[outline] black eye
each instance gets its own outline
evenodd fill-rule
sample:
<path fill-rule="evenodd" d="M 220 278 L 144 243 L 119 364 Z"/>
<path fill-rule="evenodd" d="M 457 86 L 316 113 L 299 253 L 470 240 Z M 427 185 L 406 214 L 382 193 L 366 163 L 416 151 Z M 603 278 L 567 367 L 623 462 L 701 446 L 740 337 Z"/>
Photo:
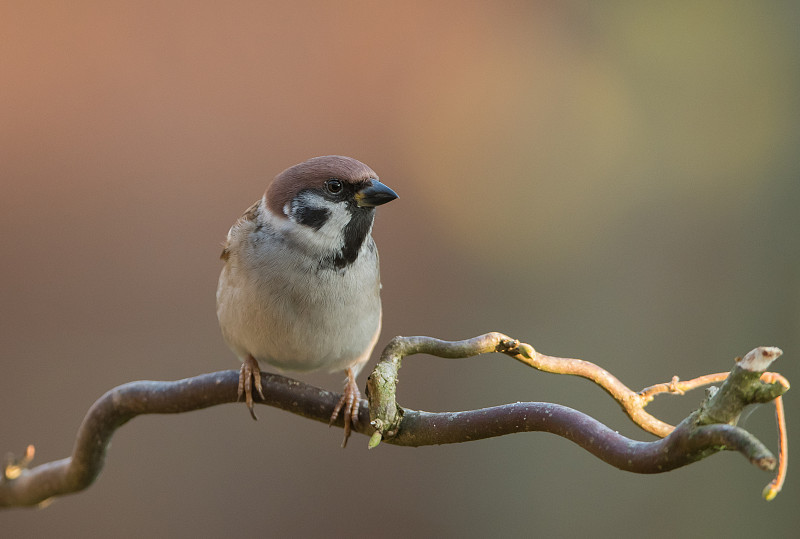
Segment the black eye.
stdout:
<path fill-rule="evenodd" d="M 341 181 L 337 179 L 328 179 L 325 183 L 326 190 L 331 194 L 335 195 L 340 193 L 343 189 L 343 185 Z"/>

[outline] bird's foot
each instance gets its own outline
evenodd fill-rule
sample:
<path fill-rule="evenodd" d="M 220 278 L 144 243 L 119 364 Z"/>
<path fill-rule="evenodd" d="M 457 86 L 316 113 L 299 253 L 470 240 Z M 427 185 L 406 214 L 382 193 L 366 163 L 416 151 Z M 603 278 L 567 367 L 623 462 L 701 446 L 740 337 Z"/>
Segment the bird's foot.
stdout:
<path fill-rule="evenodd" d="M 341 446 L 345 448 L 353 426 L 357 425 L 358 421 L 359 404 L 361 397 L 355 378 L 355 372 L 350 368 L 346 370 L 347 376 L 343 395 L 333 410 L 330 420 L 329 425 L 332 425 L 337 419 L 343 408 L 344 430 L 344 438 Z"/>
<path fill-rule="evenodd" d="M 261 381 L 261 373 L 259 365 L 257 361 L 252 355 L 248 355 L 244 360 L 240 369 L 237 400 L 240 400 L 243 394 L 245 395 L 245 403 L 253 419 L 257 420 L 254 410 L 254 406 L 252 390 L 254 382 L 256 389 L 262 400 L 265 398 L 263 393 Z"/>

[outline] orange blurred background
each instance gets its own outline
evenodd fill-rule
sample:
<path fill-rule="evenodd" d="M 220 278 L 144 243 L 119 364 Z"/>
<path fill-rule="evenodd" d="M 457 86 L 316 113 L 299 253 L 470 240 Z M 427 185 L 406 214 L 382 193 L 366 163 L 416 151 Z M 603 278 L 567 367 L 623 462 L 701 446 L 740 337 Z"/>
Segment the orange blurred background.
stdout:
<path fill-rule="evenodd" d="M 786 353 L 774 366 L 790 379 L 800 380 L 796 356 L 800 326 L 800 117 L 800 5 L 795 3 L 469 2 L 4 2 L 0 6 L 0 347 L 0 451 L 20 452 L 34 442 L 39 464 L 69 455 L 79 422 L 92 402 L 112 386 L 139 379 L 174 379 L 238 366 L 217 330 L 214 302 L 220 244 L 230 226 L 280 170 L 314 155 L 341 153 L 365 161 L 402 197 L 379 210 L 375 234 L 381 252 L 384 307 L 383 345 L 396 334 L 462 339 L 495 329 L 519 337 L 545 353 L 585 358 L 606 367 L 633 388 L 730 369 L 732 358 L 760 345 L 779 345 Z M 769 505 L 759 497 L 770 478 L 730 452 L 664 475 L 640 476 L 617 471 L 561 438 L 532 433 L 454 446 L 413 449 L 382 446 L 368 453 L 364 436 L 340 450 L 341 431 L 262 406 L 255 424 L 241 404 L 182 415 L 139 417 L 118 431 L 97 484 L 41 510 L 3 510 L 0 522 L 8 537 L 423 536 L 618 535 L 644 529 L 652 536 L 747 536 L 796 534 L 799 483 L 792 472 L 783 493 Z M 405 360 L 398 399 L 409 408 L 437 411 L 468 409 L 521 400 L 559 402 L 586 412 L 627 435 L 648 440 L 601 390 L 581 380 L 536 373 L 500 355 L 457 361 L 420 356 Z M 704 398 L 701 390 L 680 398 L 664 396 L 651 409 L 670 422 L 679 421 Z M 772 407 L 760 406 L 744 425 L 776 451 Z M 305 381 L 338 391 L 339 375 L 301 376 Z M 790 423 L 800 414 L 790 391 L 786 400 Z"/>

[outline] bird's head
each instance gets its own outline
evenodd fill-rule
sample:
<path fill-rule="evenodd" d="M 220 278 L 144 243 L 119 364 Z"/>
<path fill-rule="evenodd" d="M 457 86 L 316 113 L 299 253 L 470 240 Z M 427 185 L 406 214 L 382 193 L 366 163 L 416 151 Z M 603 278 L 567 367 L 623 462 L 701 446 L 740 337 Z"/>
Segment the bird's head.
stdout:
<path fill-rule="evenodd" d="M 334 267 L 345 267 L 354 261 L 365 239 L 371 231 L 375 207 L 396 199 L 398 195 L 391 189 L 379 181 L 377 175 L 371 168 L 357 160 L 342 156 L 324 156 L 313 158 L 289 168 L 277 175 L 265 192 L 265 205 L 272 214 L 288 221 L 297 236 L 303 238 L 303 242 L 328 256 L 335 257 Z"/>

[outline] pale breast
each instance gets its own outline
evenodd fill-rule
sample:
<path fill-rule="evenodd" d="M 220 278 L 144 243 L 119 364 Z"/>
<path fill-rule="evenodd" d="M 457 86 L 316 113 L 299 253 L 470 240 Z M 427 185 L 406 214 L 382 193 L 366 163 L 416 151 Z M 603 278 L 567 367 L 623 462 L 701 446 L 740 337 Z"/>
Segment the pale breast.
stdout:
<path fill-rule="evenodd" d="M 364 359 L 364 354 L 369 354 L 380 330 L 381 312 L 377 251 L 371 238 L 363 246 L 355 263 L 343 271 L 320 267 L 319 262 L 307 257 L 287 254 L 287 244 L 269 237 L 269 231 L 254 239 L 256 250 L 233 248 L 220 277 L 217 293 L 217 313 L 224 338 L 240 359 L 251 353 L 256 359 L 286 370 L 307 371 L 322 369 L 329 371 L 343 370 Z"/>

